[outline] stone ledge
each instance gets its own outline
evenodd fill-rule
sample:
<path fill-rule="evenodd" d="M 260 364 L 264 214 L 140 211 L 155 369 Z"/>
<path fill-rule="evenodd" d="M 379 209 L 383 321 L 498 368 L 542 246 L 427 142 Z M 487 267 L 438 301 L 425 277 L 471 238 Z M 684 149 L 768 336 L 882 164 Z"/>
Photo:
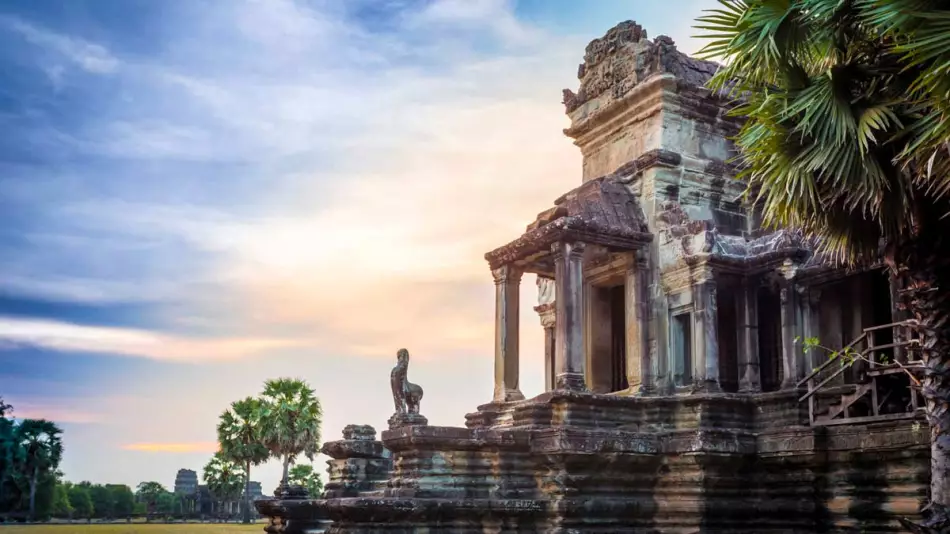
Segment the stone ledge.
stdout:
<path fill-rule="evenodd" d="M 527 448 L 527 435 L 522 432 L 502 429 L 493 429 L 485 430 L 455 427 L 427 426 L 410 426 L 382 432 L 383 442 L 388 449 L 394 452 L 400 452 L 408 450 L 441 450 L 445 451 L 468 450 L 481 450 L 487 447 L 497 447 L 509 449 Z"/>
<path fill-rule="evenodd" d="M 785 391 L 766 393 L 699 393 L 675 396 L 639 396 L 580 393 L 569 391 L 551 391 L 523 401 L 502 404 L 494 403 L 479 406 L 477 412 L 466 415 L 466 424 L 469 430 L 531 430 L 568 427 L 579 428 L 615 428 L 619 430 L 656 431 L 696 428 L 721 428 L 753 431 L 777 427 L 782 428 L 803 423 L 807 417 L 807 410 L 797 402 L 799 391 Z M 605 419 L 603 413 L 611 413 L 610 417 Z M 614 426 L 604 425 L 609 419 Z"/>
<path fill-rule="evenodd" d="M 332 499 L 316 503 L 329 510 L 331 519 L 350 522 L 354 524 L 379 522 L 410 521 L 425 517 L 427 521 L 455 521 L 467 519 L 498 517 L 507 519 L 515 517 L 519 518 L 542 517 L 547 514 L 547 501 L 532 499 L 455 499 L 417 498 L 354 498 Z"/>
<path fill-rule="evenodd" d="M 589 454 L 612 453 L 643 454 L 655 454 L 659 452 L 658 440 L 656 435 L 637 432 L 630 432 L 618 430 L 593 430 L 562 428 L 554 428 L 546 430 L 536 430 L 531 433 L 531 449 L 532 453 L 551 454 Z"/>
<path fill-rule="evenodd" d="M 320 453 L 335 459 L 362 458 L 387 458 L 390 452 L 384 447 L 382 442 L 376 441 L 354 440 L 338 440 L 324 443 Z"/>

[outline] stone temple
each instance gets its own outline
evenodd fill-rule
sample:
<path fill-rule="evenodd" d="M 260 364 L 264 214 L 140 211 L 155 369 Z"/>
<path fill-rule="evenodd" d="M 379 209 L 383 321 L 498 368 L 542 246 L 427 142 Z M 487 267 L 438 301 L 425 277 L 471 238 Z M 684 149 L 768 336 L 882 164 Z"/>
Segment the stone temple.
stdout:
<path fill-rule="evenodd" d="M 397 411 L 379 440 L 371 426 L 348 425 L 341 440 L 324 444 L 330 479 L 322 496 L 308 496 L 300 488 L 282 487 L 275 498 L 256 501 L 270 532 L 396 533 L 609 532 L 692 533 L 897 532 L 897 517 L 915 517 L 926 500 L 930 473 L 928 432 L 913 379 L 899 364 L 915 361 L 916 335 L 894 303 L 900 290 L 882 269 L 843 270 L 815 253 L 813 240 L 792 231 L 763 231 L 758 214 L 743 202 L 745 184 L 735 179 L 730 140 L 742 122 L 726 114 L 726 102 L 703 87 L 718 65 L 687 57 L 664 35 L 651 40 L 635 22 L 624 22 L 589 44 L 578 73 L 580 89 L 563 93 L 571 125 L 565 132 L 583 152 L 582 183 L 541 212 L 520 237 L 486 254 L 496 287 L 495 385 L 493 399 L 466 416 L 465 427 L 430 427 L 418 409 L 423 389 L 407 383 L 403 354 L 392 376 Z M 526 400 L 519 384 L 519 286 L 524 273 L 537 274 L 539 299 L 536 307 L 545 336 L 546 393 Z M 803 350 L 801 339 L 816 338 L 831 350 Z M 846 346 L 851 356 L 828 357 Z"/>

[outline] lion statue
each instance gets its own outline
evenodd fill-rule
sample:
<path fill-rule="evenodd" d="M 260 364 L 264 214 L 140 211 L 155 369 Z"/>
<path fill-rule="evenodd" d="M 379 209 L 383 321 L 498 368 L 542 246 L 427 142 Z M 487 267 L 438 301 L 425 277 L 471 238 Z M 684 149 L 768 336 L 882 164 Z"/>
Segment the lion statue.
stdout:
<path fill-rule="evenodd" d="M 400 349 L 397 353 L 397 363 L 391 373 L 391 386 L 397 415 L 398 414 L 419 414 L 421 400 L 423 396 L 423 389 L 418 385 L 408 382 L 407 375 L 409 360 L 409 353 L 407 349 Z"/>

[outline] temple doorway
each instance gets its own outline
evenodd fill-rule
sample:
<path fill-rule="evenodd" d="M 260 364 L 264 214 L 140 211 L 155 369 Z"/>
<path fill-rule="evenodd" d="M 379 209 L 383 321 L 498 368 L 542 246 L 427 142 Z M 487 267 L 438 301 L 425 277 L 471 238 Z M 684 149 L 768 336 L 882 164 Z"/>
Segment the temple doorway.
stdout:
<path fill-rule="evenodd" d="M 621 285 L 609 289 L 611 327 L 611 391 L 620 391 L 628 388 L 626 361 L 625 311 L 625 287 Z"/>
<path fill-rule="evenodd" d="M 672 358 L 672 365 L 673 385 L 677 387 L 689 386 L 692 382 L 692 368 L 693 364 L 692 351 L 692 313 L 690 311 L 672 314 L 670 328 L 670 343 Z"/>
<path fill-rule="evenodd" d="M 761 287 L 758 292 L 758 328 L 761 387 L 763 391 L 775 391 L 779 389 L 783 379 L 782 354 L 781 307 L 781 300 L 774 290 L 768 287 Z"/>
<path fill-rule="evenodd" d="M 611 393 L 628 389 L 626 362 L 626 329 L 625 284 L 590 285 L 588 319 L 589 345 L 589 386 L 592 391 L 600 393 Z"/>

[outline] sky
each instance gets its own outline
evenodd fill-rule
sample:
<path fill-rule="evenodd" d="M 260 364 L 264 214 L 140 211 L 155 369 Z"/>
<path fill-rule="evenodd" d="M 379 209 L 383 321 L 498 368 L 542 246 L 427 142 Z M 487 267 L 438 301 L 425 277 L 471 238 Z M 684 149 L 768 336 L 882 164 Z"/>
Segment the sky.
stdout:
<path fill-rule="evenodd" d="M 561 103 L 562 88 L 577 88 L 576 72 L 586 44 L 622 20 L 637 20 L 652 37 L 667 34 L 688 54 L 701 48 L 690 25 L 714 0 L 235 0 L 70 0 L 5 0 L 0 5 L 0 392 L 18 417 L 51 418 L 64 428 L 65 454 L 61 468 L 68 480 L 130 484 L 153 479 L 171 488 L 178 468 L 200 470 L 216 448 L 215 423 L 230 402 L 260 392 L 264 379 L 302 377 L 315 389 L 324 409 L 323 440 L 339 439 L 345 424 L 370 424 L 382 432 L 393 409 L 388 380 L 399 347 L 411 352 L 409 379 L 423 387 L 422 413 L 435 425 L 464 426 L 464 415 L 492 398 L 494 286 L 483 254 L 517 237 L 537 214 L 581 181 L 580 152 L 561 132 L 569 123 Z M 536 278 L 527 274 L 521 286 L 521 385 L 528 397 L 543 391 L 543 335 L 536 312 Z M 279 483 L 280 467 L 275 460 L 251 472 L 268 493 Z"/>

